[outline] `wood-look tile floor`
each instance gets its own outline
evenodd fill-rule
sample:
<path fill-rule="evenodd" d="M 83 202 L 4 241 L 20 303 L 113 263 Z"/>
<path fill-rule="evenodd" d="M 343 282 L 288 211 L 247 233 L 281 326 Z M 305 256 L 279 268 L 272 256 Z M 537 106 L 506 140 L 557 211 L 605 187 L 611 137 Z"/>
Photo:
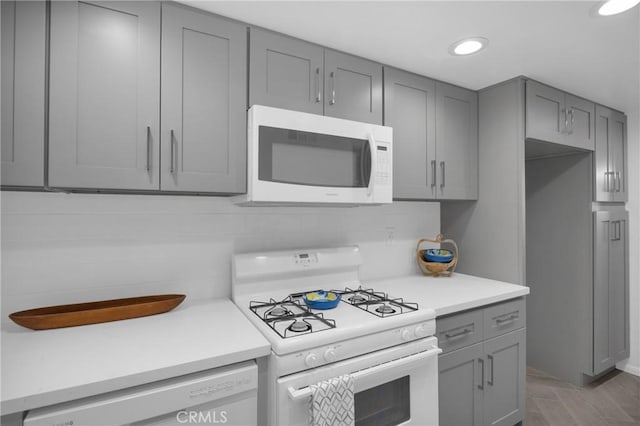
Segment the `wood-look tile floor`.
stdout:
<path fill-rule="evenodd" d="M 578 425 L 583 426 L 609 426 L 618 425 L 623 426 L 640 425 L 640 377 L 616 370 L 595 382 L 585 387 L 579 387 L 559 380 L 541 371 L 528 367 L 527 372 L 526 395 L 526 426 L 561 426 Z"/>

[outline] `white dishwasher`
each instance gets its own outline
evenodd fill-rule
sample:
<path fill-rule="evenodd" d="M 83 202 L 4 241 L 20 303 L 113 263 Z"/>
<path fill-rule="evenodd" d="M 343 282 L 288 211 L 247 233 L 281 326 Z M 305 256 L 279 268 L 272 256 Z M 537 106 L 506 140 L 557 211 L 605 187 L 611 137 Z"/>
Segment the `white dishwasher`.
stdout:
<path fill-rule="evenodd" d="M 29 411 L 24 420 L 24 426 L 48 425 L 53 426 L 173 425 L 204 424 L 219 424 L 244 426 L 257 425 L 257 366 L 253 360 L 241 363 L 107 393 Z"/>

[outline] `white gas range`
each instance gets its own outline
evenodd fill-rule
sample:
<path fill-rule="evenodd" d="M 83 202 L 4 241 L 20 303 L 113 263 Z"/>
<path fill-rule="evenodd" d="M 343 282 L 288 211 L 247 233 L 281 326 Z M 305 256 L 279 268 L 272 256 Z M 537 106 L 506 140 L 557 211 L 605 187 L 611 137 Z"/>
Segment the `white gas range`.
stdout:
<path fill-rule="evenodd" d="M 259 422 L 275 425 L 309 425 L 309 402 L 312 397 L 311 385 L 345 374 L 353 376 L 355 390 L 355 416 L 357 425 L 438 424 L 437 377 L 437 355 L 440 351 L 435 336 L 435 311 L 389 294 L 377 292 L 359 281 L 358 271 L 362 258 L 359 247 L 349 247 L 241 254 L 233 256 L 233 301 L 272 344 L 272 354 L 261 367 L 262 374 L 259 386 Z M 341 299 L 335 308 L 325 310 L 309 309 L 302 298 L 305 293 L 325 289 L 340 295 Z"/>

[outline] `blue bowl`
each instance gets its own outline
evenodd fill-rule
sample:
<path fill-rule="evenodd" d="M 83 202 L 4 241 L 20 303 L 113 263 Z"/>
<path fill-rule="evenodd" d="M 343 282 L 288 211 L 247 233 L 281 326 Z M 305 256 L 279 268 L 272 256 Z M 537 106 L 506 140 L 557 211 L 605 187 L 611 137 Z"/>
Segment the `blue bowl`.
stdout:
<path fill-rule="evenodd" d="M 323 290 L 319 290 L 317 291 L 304 294 L 303 299 L 305 303 L 309 308 L 323 310 L 335 308 L 338 304 L 340 302 L 341 296 L 340 294 L 332 292 L 327 292 Z"/>
<path fill-rule="evenodd" d="M 424 251 L 424 258 L 427 262 L 448 263 L 453 260 L 453 254 L 450 250 L 444 249 L 428 249 Z"/>

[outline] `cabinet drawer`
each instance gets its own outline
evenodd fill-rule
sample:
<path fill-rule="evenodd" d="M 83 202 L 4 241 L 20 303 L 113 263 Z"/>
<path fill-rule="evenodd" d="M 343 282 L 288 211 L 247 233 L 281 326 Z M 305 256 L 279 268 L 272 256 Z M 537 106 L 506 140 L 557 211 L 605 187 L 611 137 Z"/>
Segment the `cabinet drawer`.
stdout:
<path fill-rule="evenodd" d="M 520 328 L 525 327 L 526 323 L 525 306 L 525 302 L 524 298 L 521 298 L 509 301 L 485 308 L 484 311 L 484 338 L 489 339 Z"/>
<path fill-rule="evenodd" d="M 439 347 L 443 349 L 443 352 L 448 352 L 479 342 L 483 340 L 483 313 L 482 309 L 475 310 L 438 319 L 436 325 L 436 333 Z"/>

